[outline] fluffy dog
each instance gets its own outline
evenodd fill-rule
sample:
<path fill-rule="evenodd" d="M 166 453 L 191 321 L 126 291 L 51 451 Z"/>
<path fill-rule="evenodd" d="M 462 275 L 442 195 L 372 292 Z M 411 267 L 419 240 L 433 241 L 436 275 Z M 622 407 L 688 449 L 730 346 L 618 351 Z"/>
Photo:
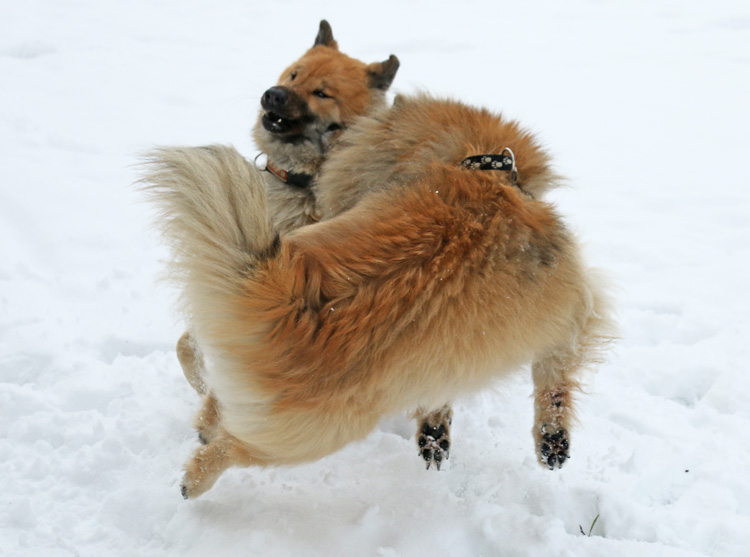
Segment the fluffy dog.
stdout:
<path fill-rule="evenodd" d="M 317 181 L 322 165 L 342 134 L 357 117 L 385 106 L 385 94 L 394 79 L 399 66 L 399 60 L 393 54 L 384 62 L 366 64 L 340 52 L 328 22 L 323 20 L 312 48 L 282 73 L 277 84 L 266 91 L 261 100 L 262 108 L 253 132 L 256 144 L 267 157 L 267 172 L 264 176 L 268 187 L 268 202 L 276 230 L 283 234 L 304 225 L 319 221 L 322 213 L 315 194 Z"/>
<path fill-rule="evenodd" d="M 283 71 L 276 85 L 268 89 L 261 98 L 261 108 L 253 133 L 255 142 L 267 159 L 264 179 L 267 189 L 267 202 L 275 230 L 283 235 L 299 227 L 319 221 L 323 212 L 316 195 L 316 183 L 323 163 L 343 133 L 357 117 L 387 105 L 385 95 L 397 72 L 400 63 L 394 54 L 383 62 L 367 64 L 340 52 L 329 23 L 322 19 L 313 45 L 304 55 Z M 187 380 L 201 394 L 210 394 L 204 382 L 204 363 L 200 348 L 191 334 L 187 331 L 177 343 L 177 354 Z"/>
<path fill-rule="evenodd" d="M 261 108 L 253 133 L 257 145 L 267 158 L 266 171 L 263 175 L 266 184 L 269 209 L 276 231 L 282 235 L 301 226 L 319 221 L 322 214 L 316 195 L 316 183 L 322 164 L 344 131 L 358 116 L 385 106 L 385 94 L 392 82 L 400 64 L 393 54 L 385 62 L 366 64 L 340 52 L 329 23 L 322 19 L 313 46 L 303 56 L 283 71 L 276 85 L 268 89 L 261 98 Z M 178 343 L 177 353 L 188 381 L 200 394 L 207 390 L 201 375 L 203 367 L 199 350 L 191 334 L 185 333 Z"/>
<path fill-rule="evenodd" d="M 532 432 L 538 461 L 549 468 L 560 467 L 569 457 L 570 430 L 575 416 L 574 393 L 579 389 L 582 369 L 597 361 L 612 335 L 607 300 L 591 271 L 582 262 L 575 239 L 551 205 L 539 198 L 557 183 L 547 156 L 530 134 L 501 116 L 453 101 L 419 97 L 397 97 L 395 104 L 354 120 L 321 169 L 316 193 L 322 221 L 278 235 L 263 176 L 233 149 L 220 146 L 163 149 L 152 154 L 145 187 L 162 211 L 161 225 L 174 254 L 170 269 L 182 286 L 182 306 L 209 363 L 204 379 L 210 391 L 197 418 L 205 443 L 189 461 L 180 487 L 185 498 L 200 496 L 231 466 L 288 464 L 316 460 L 369 433 L 384 415 L 416 408 L 443 421 L 435 425 L 426 422 L 419 440 L 426 461 L 441 453 L 441 427 L 450 422 L 450 400 L 474 391 L 531 361 L 535 414 Z"/>

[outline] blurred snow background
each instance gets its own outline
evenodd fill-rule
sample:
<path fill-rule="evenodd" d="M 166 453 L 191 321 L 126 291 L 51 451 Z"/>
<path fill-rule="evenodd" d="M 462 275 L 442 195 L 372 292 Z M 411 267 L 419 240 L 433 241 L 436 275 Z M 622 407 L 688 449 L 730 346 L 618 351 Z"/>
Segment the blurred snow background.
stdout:
<path fill-rule="evenodd" d="M 750 3 L 737 2 L 497 1 L 440 2 L 383 0 L 376 3 L 227 0 L 28 0 L 0 3 L 0 495 L 0 554 L 12 556 L 126 555 L 517 556 L 537 555 L 742 556 L 750 554 L 750 374 L 748 369 L 750 245 Z M 178 487 L 182 464 L 196 444 L 190 421 L 199 401 L 180 373 L 173 346 L 183 328 L 172 308 L 176 293 L 158 279 L 166 253 L 150 226 L 150 213 L 131 185 L 138 178 L 138 153 L 158 144 L 232 143 L 250 158 L 256 153 L 249 136 L 262 92 L 313 42 L 320 18 L 328 18 L 343 51 L 366 61 L 380 61 L 393 52 L 402 62 L 393 90 L 406 93 L 423 89 L 489 107 L 521 121 L 539 135 L 572 187 L 554 193 L 555 202 L 587 246 L 589 260 L 607 270 L 615 283 L 623 337 L 609 363 L 591 378 L 568 466 L 552 474 L 534 463 L 531 438 L 531 385 L 526 374 L 456 405 L 452 458 L 441 473 L 425 472 L 413 446 L 413 425 L 403 416 L 386 421 L 368 439 L 312 465 L 264 470 L 231 470 L 200 500 L 183 502 Z"/>

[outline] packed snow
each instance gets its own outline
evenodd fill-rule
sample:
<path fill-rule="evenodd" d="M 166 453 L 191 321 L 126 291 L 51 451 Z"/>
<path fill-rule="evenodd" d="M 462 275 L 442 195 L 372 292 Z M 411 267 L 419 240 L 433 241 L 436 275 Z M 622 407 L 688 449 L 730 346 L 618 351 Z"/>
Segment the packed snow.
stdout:
<path fill-rule="evenodd" d="M 331 556 L 743 556 L 750 555 L 750 298 L 747 285 L 750 274 L 750 6 L 749 2 L 492 1 L 441 2 L 384 0 L 368 5 L 338 1 L 166 0 L 8 0 L 0 3 L 0 538 L 2 556 L 216 555 Z M 174 309 L 176 291 L 160 279 L 167 253 L 151 225 L 153 213 L 133 186 L 139 175 L 139 153 L 156 145 L 232 143 L 250 159 L 256 154 L 249 135 L 263 91 L 313 42 L 321 18 L 329 19 L 342 50 L 369 63 L 396 54 L 402 62 L 393 92 L 429 91 L 500 111 L 532 128 L 551 152 L 570 185 L 551 196 L 585 245 L 588 259 L 611 276 L 622 337 L 607 364 L 591 375 L 572 442 L 572 459 L 561 472 L 541 469 L 533 455 L 531 383 L 528 372 L 456 404 L 451 458 L 441 472 L 425 471 L 413 439 L 415 425 L 404 415 L 385 420 L 368 438 L 316 463 L 295 467 L 229 470 L 204 497 L 184 502 L 179 491 L 180 468 L 198 443 L 189 422 L 200 401 L 182 375 L 173 347 L 184 327 Z"/>

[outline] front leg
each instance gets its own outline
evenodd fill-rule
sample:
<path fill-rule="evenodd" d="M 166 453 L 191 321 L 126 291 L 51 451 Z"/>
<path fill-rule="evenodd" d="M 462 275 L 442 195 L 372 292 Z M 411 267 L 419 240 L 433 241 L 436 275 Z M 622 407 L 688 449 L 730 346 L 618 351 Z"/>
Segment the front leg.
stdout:
<path fill-rule="evenodd" d="M 548 465 L 549 469 L 561 468 L 566 460 L 570 458 L 569 449 L 569 431 L 572 413 L 572 398 L 570 388 L 565 385 L 558 385 L 557 388 L 536 393 L 535 398 L 535 412 L 536 416 L 534 430 L 538 456 L 542 464 Z"/>
<path fill-rule="evenodd" d="M 449 459 L 450 445 L 450 429 L 453 413 L 451 406 L 447 404 L 437 410 L 429 411 L 421 407 L 417 409 L 414 416 L 417 420 L 418 428 L 416 437 L 420 456 L 426 461 L 428 470 L 433 462 L 439 471 L 443 461 Z"/>
<path fill-rule="evenodd" d="M 580 385 L 576 379 L 578 367 L 571 368 L 564 365 L 570 361 L 565 357 L 552 356 L 533 363 L 532 370 L 535 388 L 534 397 L 535 420 L 532 433 L 534 437 L 537 457 L 542 465 L 550 469 L 561 468 L 570 457 L 569 433 L 575 421 L 575 409 L 574 392 L 580 390 Z"/>

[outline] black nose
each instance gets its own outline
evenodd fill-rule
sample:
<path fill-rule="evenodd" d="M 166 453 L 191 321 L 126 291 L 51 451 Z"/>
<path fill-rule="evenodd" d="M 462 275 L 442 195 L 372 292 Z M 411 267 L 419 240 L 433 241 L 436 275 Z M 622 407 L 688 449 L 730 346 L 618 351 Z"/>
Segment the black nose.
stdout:
<path fill-rule="evenodd" d="M 262 106 L 267 110 L 275 110 L 282 109 L 287 103 L 289 96 L 287 90 L 281 87 L 272 87 L 264 93 L 262 100 Z"/>

